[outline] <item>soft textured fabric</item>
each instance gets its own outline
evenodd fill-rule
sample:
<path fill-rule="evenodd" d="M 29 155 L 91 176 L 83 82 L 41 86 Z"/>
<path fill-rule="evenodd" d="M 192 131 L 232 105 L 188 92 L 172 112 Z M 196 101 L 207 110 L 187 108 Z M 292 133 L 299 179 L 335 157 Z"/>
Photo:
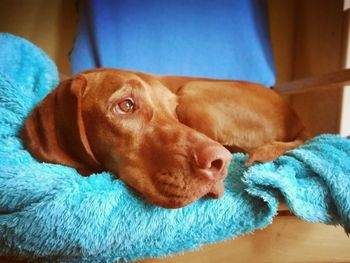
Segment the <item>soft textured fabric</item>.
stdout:
<path fill-rule="evenodd" d="M 275 70 L 268 29 L 268 23 L 265 0 L 174 0 L 170 1 L 162 0 L 129 0 L 125 1 L 105 0 L 80 0 L 78 32 L 71 58 L 72 66 L 74 73 L 87 69 L 98 67 L 110 67 L 137 70 L 150 73 L 206 77 L 225 79 L 246 80 L 272 86 L 275 81 Z"/>
<path fill-rule="evenodd" d="M 284 196 L 291 210 L 299 217 L 308 221 L 342 225 L 346 232 L 350 233 L 350 141 L 335 135 L 323 135 L 312 140 L 303 146 L 288 153 L 274 162 L 254 166 L 247 170 L 243 164 L 247 157 L 242 154 L 235 154 L 225 184 L 226 191 L 224 196 L 219 200 L 205 199 L 196 202 L 184 208 L 174 210 L 164 209 L 150 205 L 121 182 L 108 173 L 102 173 L 83 178 L 74 169 L 60 165 L 40 163 L 33 159 L 23 147 L 17 134 L 30 110 L 58 83 L 56 67 L 44 53 L 27 41 L 10 35 L 0 34 L 0 256 L 65 262 L 114 262 L 120 260 L 133 260 L 141 258 L 162 256 L 197 248 L 203 244 L 232 238 L 268 226 L 276 214 L 280 195 Z"/>

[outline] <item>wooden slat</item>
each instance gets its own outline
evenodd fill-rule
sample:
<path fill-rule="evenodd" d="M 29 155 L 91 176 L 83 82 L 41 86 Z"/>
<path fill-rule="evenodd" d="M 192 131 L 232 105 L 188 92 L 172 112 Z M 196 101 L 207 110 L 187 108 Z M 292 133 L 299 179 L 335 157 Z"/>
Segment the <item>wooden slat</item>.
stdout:
<path fill-rule="evenodd" d="M 350 69 L 347 69 L 318 76 L 302 79 L 285 83 L 277 84 L 272 88 L 279 93 L 288 95 L 289 94 L 294 94 L 312 91 L 327 88 L 337 87 L 350 84 Z"/>

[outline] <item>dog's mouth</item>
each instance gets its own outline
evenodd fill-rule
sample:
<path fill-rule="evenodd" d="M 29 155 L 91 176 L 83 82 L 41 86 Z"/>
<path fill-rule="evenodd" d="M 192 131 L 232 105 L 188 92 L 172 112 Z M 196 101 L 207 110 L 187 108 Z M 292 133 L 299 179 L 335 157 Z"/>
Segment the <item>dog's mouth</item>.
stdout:
<path fill-rule="evenodd" d="M 217 199 L 223 196 L 224 190 L 223 180 L 226 174 L 219 180 L 214 181 L 210 181 L 203 178 L 191 175 L 186 176 L 181 173 L 166 171 L 160 171 L 152 180 L 154 191 L 152 195 L 147 198 L 152 204 L 167 208 L 180 208 L 188 205 L 202 198 L 208 198 Z"/>

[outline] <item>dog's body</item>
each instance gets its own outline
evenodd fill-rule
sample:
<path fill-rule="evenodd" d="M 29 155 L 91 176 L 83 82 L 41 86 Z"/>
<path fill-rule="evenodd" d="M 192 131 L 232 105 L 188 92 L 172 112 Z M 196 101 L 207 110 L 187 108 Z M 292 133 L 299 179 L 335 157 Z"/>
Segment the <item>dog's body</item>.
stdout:
<path fill-rule="evenodd" d="M 84 72 L 71 79 L 64 81 L 38 105 L 30 115 L 22 131 L 22 137 L 28 149 L 37 159 L 47 162 L 63 164 L 74 167 L 84 174 L 107 170 L 119 176 L 123 181 L 146 197 L 153 204 L 173 208 L 184 206 L 204 196 L 219 198 L 223 193 L 223 182 L 232 155 L 222 145 L 230 149 L 237 149 L 249 153 L 248 166 L 255 161 L 272 161 L 285 152 L 298 146 L 309 136 L 295 113 L 281 97 L 273 91 L 260 85 L 246 82 L 214 80 L 199 78 L 159 76 L 129 71 L 110 69 L 97 69 Z"/>

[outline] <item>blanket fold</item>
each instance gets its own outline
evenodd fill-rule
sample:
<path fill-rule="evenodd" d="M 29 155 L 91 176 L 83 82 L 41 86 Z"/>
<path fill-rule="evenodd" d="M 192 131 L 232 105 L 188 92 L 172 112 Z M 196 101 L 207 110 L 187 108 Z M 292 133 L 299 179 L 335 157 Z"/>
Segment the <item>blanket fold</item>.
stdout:
<path fill-rule="evenodd" d="M 206 199 L 200 200 L 184 208 L 172 210 L 155 207 L 149 204 L 112 175 L 105 172 L 82 178 L 74 169 L 60 165 L 40 163 L 33 159 L 23 146 L 18 134 L 26 117 L 36 104 L 58 84 L 57 70 L 54 64 L 42 51 L 26 40 L 7 34 L 0 34 L 0 257 L 16 257 L 20 259 L 39 259 L 43 261 L 78 262 L 104 261 L 113 262 L 121 260 L 128 261 L 144 258 L 164 256 L 197 248 L 203 244 L 229 239 L 263 228 L 270 224 L 276 214 L 280 196 L 283 196 L 291 211 L 300 218 L 307 221 L 343 226 L 346 233 L 350 233 L 350 140 L 334 135 L 324 135 L 316 137 L 300 147 L 287 153 L 274 162 L 255 165 L 247 169 L 243 166 L 247 157 L 243 154 L 235 154 L 229 170 L 229 175 L 225 180 L 225 195 L 219 200 Z"/>

